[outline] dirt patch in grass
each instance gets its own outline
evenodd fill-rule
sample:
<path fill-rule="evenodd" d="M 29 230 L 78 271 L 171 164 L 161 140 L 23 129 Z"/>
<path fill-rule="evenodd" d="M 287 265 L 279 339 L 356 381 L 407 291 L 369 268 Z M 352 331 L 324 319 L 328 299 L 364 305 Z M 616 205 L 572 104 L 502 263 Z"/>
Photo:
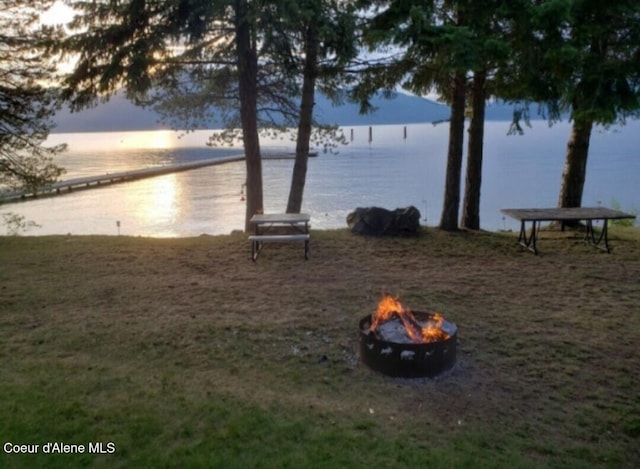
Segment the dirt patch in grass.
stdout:
<path fill-rule="evenodd" d="M 514 234 L 445 233 L 430 229 L 413 238 L 364 238 L 342 230 L 312 232 L 311 259 L 305 262 L 301 245 L 267 245 L 256 263 L 250 261 L 250 247 L 245 235 L 180 239 L 149 239 L 122 237 L 72 237 L 0 238 L 0 329 L 2 374 L 6 395 L 35 385 L 52 390 L 86 382 L 86 392 L 77 405 L 124 409 L 128 398 L 145 402 L 168 394 L 187 401 L 204 402 L 208 399 L 229 399 L 267 411 L 300 413 L 328 426 L 348 422 L 381 438 L 400 434 L 414 443 L 449 448 L 463 438 L 462 450 L 520 453 L 528 463 L 575 464 L 587 463 L 631 467 L 639 462 L 640 412 L 640 314 L 640 243 L 634 230 L 612 233 L 612 255 L 587 247 L 575 233 L 544 232 L 539 242 L 539 257 L 517 247 Z M 358 362 L 357 321 L 373 311 L 383 291 L 397 294 L 406 305 L 417 310 L 438 311 L 459 327 L 458 362 L 453 370 L 435 379 L 395 380 L 371 371 Z"/>

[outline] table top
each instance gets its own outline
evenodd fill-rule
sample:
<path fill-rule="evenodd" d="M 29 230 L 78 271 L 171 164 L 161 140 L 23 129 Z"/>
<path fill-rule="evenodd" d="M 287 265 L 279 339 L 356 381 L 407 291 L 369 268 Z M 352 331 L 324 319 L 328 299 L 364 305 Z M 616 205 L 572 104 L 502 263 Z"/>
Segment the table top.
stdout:
<path fill-rule="evenodd" d="M 612 209 L 605 207 L 576 207 L 574 208 L 534 208 L 512 209 L 500 209 L 504 214 L 521 221 L 557 221 L 611 219 L 617 219 L 636 218 L 635 215 Z"/>
<path fill-rule="evenodd" d="M 257 214 L 252 216 L 249 223 L 255 224 L 278 223 L 288 223 L 292 224 L 301 223 L 306 223 L 310 221 L 310 215 L 306 213 L 272 213 L 270 214 Z"/>

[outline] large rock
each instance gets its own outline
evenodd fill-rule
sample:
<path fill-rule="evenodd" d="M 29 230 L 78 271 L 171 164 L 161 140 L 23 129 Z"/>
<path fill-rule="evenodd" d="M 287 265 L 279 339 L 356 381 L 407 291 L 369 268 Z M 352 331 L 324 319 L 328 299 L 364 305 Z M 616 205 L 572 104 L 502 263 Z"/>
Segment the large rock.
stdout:
<path fill-rule="evenodd" d="M 357 234 L 383 236 L 392 236 L 412 234 L 417 234 L 419 230 L 420 211 L 413 206 L 404 208 L 398 208 L 393 211 L 378 207 L 357 208 L 347 216 L 347 223 L 352 232 Z"/>

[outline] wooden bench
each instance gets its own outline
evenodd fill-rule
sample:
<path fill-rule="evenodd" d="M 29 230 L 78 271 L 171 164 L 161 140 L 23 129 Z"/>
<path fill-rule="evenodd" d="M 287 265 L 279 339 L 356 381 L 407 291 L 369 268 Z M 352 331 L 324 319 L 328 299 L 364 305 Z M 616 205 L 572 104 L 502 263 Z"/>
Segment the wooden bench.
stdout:
<path fill-rule="evenodd" d="M 561 222 L 564 230 L 564 223 L 586 221 L 585 241 L 589 244 L 610 253 L 610 248 L 608 242 L 608 220 L 623 219 L 636 219 L 634 215 L 604 207 L 576 207 L 574 208 L 554 208 L 520 209 L 501 209 L 502 213 L 520 221 L 521 225 L 518 243 L 535 254 L 539 253 L 536 244 L 540 223 L 544 221 L 553 222 Z M 593 220 L 603 220 L 603 227 L 599 235 L 596 235 L 593 225 Z M 526 231 L 526 222 L 532 222 L 532 228 L 528 237 Z M 599 244 L 603 241 L 604 247 Z"/>
<path fill-rule="evenodd" d="M 309 251 L 310 239 L 309 226 L 310 216 L 304 213 L 298 214 L 283 213 L 279 214 L 257 214 L 252 217 L 250 221 L 255 227 L 255 234 L 249 236 L 249 240 L 252 248 L 252 260 L 255 262 L 265 243 L 282 242 L 303 242 L 305 260 L 309 259 Z"/>
<path fill-rule="evenodd" d="M 310 234 L 288 234 L 284 235 L 250 235 L 249 239 L 252 245 L 252 260 L 255 262 L 263 246 L 263 243 L 282 242 L 304 242 L 304 252 L 305 260 L 308 260 L 309 256 L 309 252 Z"/>

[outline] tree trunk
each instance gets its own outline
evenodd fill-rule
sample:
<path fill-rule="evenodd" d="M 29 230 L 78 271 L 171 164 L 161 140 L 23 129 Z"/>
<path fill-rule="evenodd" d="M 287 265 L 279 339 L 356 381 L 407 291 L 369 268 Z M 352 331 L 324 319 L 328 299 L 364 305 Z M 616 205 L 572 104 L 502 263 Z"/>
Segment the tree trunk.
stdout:
<path fill-rule="evenodd" d="M 461 223 L 462 227 L 473 230 L 480 230 L 480 201 L 482 174 L 483 148 L 483 141 L 485 114 L 485 93 L 486 71 L 481 71 L 474 74 L 472 93 L 472 116 L 469 131 L 465 192 L 463 202 L 463 213 Z"/>
<path fill-rule="evenodd" d="M 235 13 L 237 58 L 238 62 L 240 111 L 246 166 L 246 187 L 247 191 L 246 204 L 245 231 L 250 231 L 250 219 L 254 214 L 263 212 L 263 188 L 261 159 L 257 121 L 257 74 L 258 68 L 256 50 L 252 40 L 252 26 L 250 20 L 247 0 L 237 0 Z"/>
<path fill-rule="evenodd" d="M 582 202 L 583 189 L 586 176 L 586 167 L 589 147 L 590 137 L 593 125 L 593 121 L 586 119 L 574 119 L 571 136 L 567 148 L 566 160 L 563 171 L 561 188 L 558 203 L 558 207 L 580 207 Z"/>
<path fill-rule="evenodd" d="M 451 115 L 449 131 L 449 138 L 445 189 L 443 207 L 439 228 L 448 231 L 453 231 L 458 229 L 458 219 L 460 200 L 461 174 L 464 136 L 465 104 L 465 96 L 466 78 L 464 72 L 457 72 L 453 80 Z"/>
<path fill-rule="evenodd" d="M 306 178 L 308 158 L 310 149 L 310 142 L 315 94 L 315 88 L 317 73 L 318 39 L 315 25 L 312 21 L 307 27 L 305 35 L 305 55 L 302 91 L 296 148 L 296 152 L 288 203 L 286 213 L 300 213 L 301 209 Z"/>

